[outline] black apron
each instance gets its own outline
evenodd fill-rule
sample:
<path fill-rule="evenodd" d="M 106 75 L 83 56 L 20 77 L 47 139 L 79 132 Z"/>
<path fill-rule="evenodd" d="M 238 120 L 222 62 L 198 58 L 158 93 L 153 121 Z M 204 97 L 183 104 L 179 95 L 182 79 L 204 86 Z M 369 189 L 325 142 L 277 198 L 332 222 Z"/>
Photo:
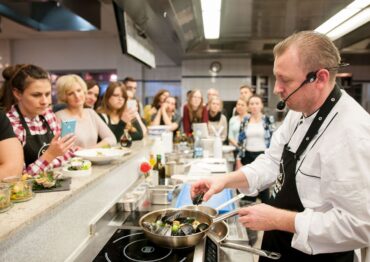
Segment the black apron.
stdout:
<path fill-rule="evenodd" d="M 297 150 L 296 153 L 291 152 L 288 145 L 290 140 L 284 147 L 280 164 L 280 171 L 273 190 L 273 196 L 269 199 L 268 204 L 278 208 L 299 212 L 303 212 L 304 208 L 299 197 L 295 181 L 297 163 L 301 155 L 319 131 L 319 129 L 329 113 L 341 96 L 341 92 L 339 88 L 335 87 L 315 117 Z M 289 232 L 274 230 L 272 231 L 265 231 L 262 243 L 262 249 L 281 253 L 283 257 L 278 261 L 294 261 L 303 262 L 307 261 L 344 262 L 352 262 L 354 258 L 354 251 L 313 255 L 309 255 L 291 247 L 291 243 L 293 234 Z M 262 262 L 271 260 L 260 256 L 259 261 Z M 299 123 L 293 133 L 294 134 L 298 127 Z"/>
<path fill-rule="evenodd" d="M 110 129 L 114 134 L 116 138 L 117 141 L 119 142 L 124 132 L 124 131 L 126 124 L 121 120 L 116 124 L 112 124 L 111 120 L 109 115 L 107 115 L 108 119 L 108 123 L 107 124 Z"/>
<path fill-rule="evenodd" d="M 45 119 L 42 115 L 39 116 L 43 123 L 47 129 L 47 132 L 44 134 L 39 134 L 31 135 L 30 131 L 26 122 L 18 107 L 19 106 L 15 106 L 20 118 L 21 123 L 26 132 L 26 139 L 24 147 L 23 145 L 24 157 L 26 166 L 35 162 L 48 148 L 50 143 L 54 136 L 51 130 L 49 125 Z"/>

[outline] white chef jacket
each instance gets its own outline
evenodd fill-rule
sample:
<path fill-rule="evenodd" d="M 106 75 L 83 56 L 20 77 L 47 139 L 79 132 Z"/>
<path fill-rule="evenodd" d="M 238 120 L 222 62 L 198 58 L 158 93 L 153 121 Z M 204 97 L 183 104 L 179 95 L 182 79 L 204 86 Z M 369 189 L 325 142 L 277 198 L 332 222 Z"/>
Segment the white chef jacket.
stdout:
<path fill-rule="evenodd" d="M 305 209 L 295 217 L 295 232 L 291 246 L 307 254 L 314 254 L 346 251 L 370 246 L 370 115 L 342 89 L 342 96 L 329 114 L 320 128 L 318 133 L 301 156 L 297 164 L 296 182 L 298 194 Z M 290 111 L 283 123 L 272 136 L 271 146 L 252 163 L 242 168 L 250 186 L 249 188 L 239 189 L 244 193 L 253 195 L 273 184 L 279 172 L 279 165 L 284 145 L 289 142 L 290 151 L 295 152 L 317 113 L 306 118 L 302 117 L 302 113 Z"/>

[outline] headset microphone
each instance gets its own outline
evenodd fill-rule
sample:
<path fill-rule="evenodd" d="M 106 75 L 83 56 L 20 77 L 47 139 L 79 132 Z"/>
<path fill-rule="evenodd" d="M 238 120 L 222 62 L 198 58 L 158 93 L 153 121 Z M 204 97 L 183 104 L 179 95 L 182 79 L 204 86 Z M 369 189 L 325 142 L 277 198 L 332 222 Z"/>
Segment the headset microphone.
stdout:
<path fill-rule="evenodd" d="M 316 72 L 311 72 L 307 74 L 306 79 L 302 82 L 300 86 L 298 87 L 284 99 L 278 102 L 277 106 L 275 107 L 279 110 L 283 110 L 284 109 L 286 105 L 286 101 L 296 92 L 302 87 L 305 85 L 305 84 L 314 82 L 316 79 L 316 75 L 318 71 L 314 71 Z"/>
<path fill-rule="evenodd" d="M 302 82 L 300 86 L 298 87 L 290 94 L 284 99 L 278 102 L 277 106 L 275 107 L 279 110 L 283 110 L 284 109 L 286 105 L 286 101 L 297 91 L 303 86 L 308 83 L 311 83 L 315 81 L 316 79 L 316 75 L 319 70 L 318 71 L 314 71 L 307 74 L 306 79 Z M 339 63 L 338 65 L 334 67 L 329 67 L 325 69 L 329 70 L 335 70 L 340 68 L 343 67 L 349 66 L 349 63 Z"/>

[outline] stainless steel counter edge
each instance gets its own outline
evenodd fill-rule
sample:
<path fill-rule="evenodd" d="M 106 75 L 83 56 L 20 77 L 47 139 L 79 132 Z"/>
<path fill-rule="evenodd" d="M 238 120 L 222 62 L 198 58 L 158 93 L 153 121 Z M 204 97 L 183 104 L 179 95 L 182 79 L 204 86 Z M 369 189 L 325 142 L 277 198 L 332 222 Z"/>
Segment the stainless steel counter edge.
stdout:
<path fill-rule="evenodd" d="M 73 178 L 70 191 L 36 194 L 35 198 L 28 202 L 18 203 L 8 212 L 0 214 L 0 261 L 20 261 L 24 260 L 31 261 L 65 261 L 90 235 L 89 225 L 101 214 L 105 213 L 112 205 L 138 178 L 138 165 L 144 156 L 148 156 L 152 143 L 149 138 L 142 141 L 135 142 L 131 148 L 132 153 L 109 165 L 93 166 L 92 174 L 87 177 Z"/>

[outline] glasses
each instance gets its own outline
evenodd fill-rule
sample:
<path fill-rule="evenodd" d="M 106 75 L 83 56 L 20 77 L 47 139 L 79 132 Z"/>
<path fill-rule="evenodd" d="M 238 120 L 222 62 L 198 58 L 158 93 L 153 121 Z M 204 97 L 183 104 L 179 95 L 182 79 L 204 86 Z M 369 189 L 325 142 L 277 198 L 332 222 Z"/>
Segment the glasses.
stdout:
<path fill-rule="evenodd" d="M 112 96 L 116 98 L 120 98 L 124 99 L 124 97 L 122 95 L 118 94 L 113 94 Z"/>
<path fill-rule="evenodd" d="M 196 99 L 201 99 L 203 97 L 199 96 L 194 96 L 191 98 Z"/>

